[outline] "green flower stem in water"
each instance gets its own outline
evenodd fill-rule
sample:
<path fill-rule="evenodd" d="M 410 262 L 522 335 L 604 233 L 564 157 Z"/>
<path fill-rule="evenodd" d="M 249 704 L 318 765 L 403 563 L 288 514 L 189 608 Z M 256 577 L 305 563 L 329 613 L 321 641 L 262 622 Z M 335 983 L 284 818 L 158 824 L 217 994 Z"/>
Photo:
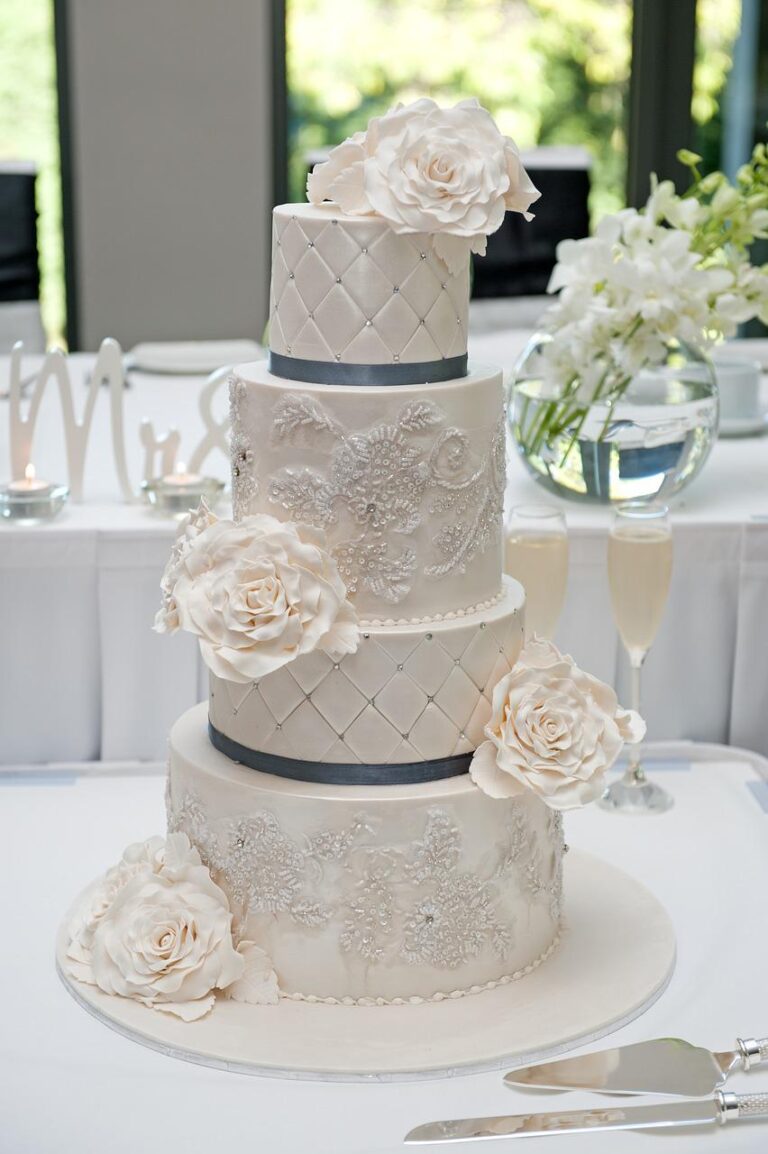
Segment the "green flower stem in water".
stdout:
<path fill-rule="evenodd" d="M 526 436 L 524 421 L 530 398 L 526 400 L 519 427 L 519 440 L 528 456 L 537 456 L 545 442 L 550 447 L 576 420 L 576 425 L 560 461 L 560 468 L 564 467 L 570 454 L 577 443 L 592 406 L 605 397 L 608 403 L 608 412 L 597 441 L 603 440 L 611 423 L 615 406 L 630 385 L 632 376 L 625 374 L 608 387 L 612 367 L 609 363 L 605 368 L 595 387 L 589 404 L 578 403 L 574 405 L 569 403 L 579 389 L 580 381 L 574 378 L 569 381 L 561 397 L 547 402 L 538 418 L 534 418 L 533 427 Z M 630 342 L 642 324 L 642 318 L 636 316 L 620 339 L 625 343 Z"/>

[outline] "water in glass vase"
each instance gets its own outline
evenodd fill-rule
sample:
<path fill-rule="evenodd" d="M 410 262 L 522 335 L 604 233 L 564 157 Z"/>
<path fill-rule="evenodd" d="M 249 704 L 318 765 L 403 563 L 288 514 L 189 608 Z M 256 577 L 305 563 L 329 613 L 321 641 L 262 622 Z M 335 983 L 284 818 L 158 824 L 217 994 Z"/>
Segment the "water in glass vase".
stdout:
<path fill-rule="evenodd" d="M 614 616 L 621 637 L 631 659 L 640 660 L 650 647 L 657 633 L 666 603 L 672 572 L 673 545 L 670 532 L 661 527 L 628 524 L 615 527 L 608 540 L 608 560 L 609 580 Z"/>
<path fill-rule="evenodd" d="M 513 533 L 507 538 L 505 571 L 523 585 L 526 595 L 525 628 L 527 636 L 536 635 L 551 639 L 559 618 L 566 590 L 568 571 L 568 537 L 552 534 L 530 535 Z"/>
<path fill-rule="evenodd" d="M 678 346 L 664 364 L 640 372 L 613 406 L 601 399 L 587 409 L 567 406 L 554 397 L 539 372 L 538 349 L 534 339 L 522 363 L 517 368 L 508 411 L 510 427 L 517 450 L 528 471 L 544 486 L 561 496 L 588 501 L 621 502 L 671 496 L 690 483 L 703 467 L 718 433 L 719 403 L 712 365 L 693 351 Z"/>

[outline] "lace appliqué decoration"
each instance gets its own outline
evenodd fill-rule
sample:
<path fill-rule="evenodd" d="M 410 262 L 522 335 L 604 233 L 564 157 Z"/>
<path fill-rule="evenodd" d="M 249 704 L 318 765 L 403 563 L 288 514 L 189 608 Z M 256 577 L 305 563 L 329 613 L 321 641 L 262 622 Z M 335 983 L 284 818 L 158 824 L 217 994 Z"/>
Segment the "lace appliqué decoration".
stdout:
<path fill-rule="evenodd" d="M 286 466 L 269 479 L 268 498 L 288 512 L 292 519 L 323 529 L 339 524 L 340 513 L 353 528 L 348 538 L 336 543 L 333 552 L 343 579 L 351 595 L 364 588 L 388 603 L 397 604 L 410 593 L 419 562 L 409 538 L 422 524 L 436 518 L 453 518 L 439 528 L 432 540 L 433 556 L 422 568 L 427 577 L 438 579 L 454 571 L 463 571 L 497 534 L 502 514 L 505 473 L 505 439 L 503 421 L 500 417 L 486 456 L 479 458 L 473 453 L 467 433 L 447 424 L 446 414 L 432 401 L 417 401 L 403 406 L 393 423 L 383 423 L 365 432 L 351 432 L 320 402 L 306 393 L 287 393 L 274 407 L 271 441 L 286 446 L 321 439 L 330 446 L 328 471 Z M 235 516 L 247 507 L 252 484 L 244 435 L 238 416 L 236 400 L 241 382 L 233 384 L 233 460 L 240 473 L 234 477 Z"/>
<path fill-rule="evenodd" d="M 560 918 L 562 835 L 557 814 L 548 821 L 553 847 L 545 854 L 522 813 L 512 808 L 506 841 L 492 875 L 486 880 L 461 869 L 462 833 L 445 810 L 430 809 L 420 840 L 391 847 L 372 844 L 374 829 L 362 813 L 340 830 L 320 831 L 300 842 L 288 836 L 269 811 L 209 820 L 197 795 L 186 791 L 178 802 L 169 801 L 169 830 L 186 832 L 216 881 L 226 889 L 241 925 L 253 913 L 283 914 L 306 929 L 336 927 L 340 949 L 370 963 L 404 962 L 453 971 L 488 948 L 503 960 L 515 942 L 515 926 L 504 896 L 511 890 L 527 894 L 532 906 L 544 902 L 555 922 Z"/>
<path fill-rule="evenodd" d="M 250 502 L 258 493 L 258 482 L 253 468 L 254 456 L 250 439 L 240 418 L 240 404 L 246 392 L 246 384 L 232 375 L 229 379 L 230 426 L 230 447 L 232 466 L 232 498 L 234 519 L 239 520 L 248 513 Z"/>

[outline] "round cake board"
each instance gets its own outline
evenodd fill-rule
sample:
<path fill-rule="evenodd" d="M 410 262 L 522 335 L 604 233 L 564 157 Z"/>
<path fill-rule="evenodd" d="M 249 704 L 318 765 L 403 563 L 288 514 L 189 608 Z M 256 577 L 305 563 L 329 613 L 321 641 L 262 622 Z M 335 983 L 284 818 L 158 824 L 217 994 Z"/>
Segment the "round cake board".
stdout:
<path fill-rule="evenodd" d="M 172 1056 L 200 1064 L 250 1074 L 354 1081 L 450 1076 L 545 1060 L 576 1046 L 596 1040 L 639 1016 L 661 995 L 670 979 L 675 963 L 675 934 L 667 912 L 644 886 L 619 869 L 590 855 L 572 851 L 567 857 L 565 899 L 567 919 L 560 944 L 547 961 L 522 979 L 468 996 L 410 1005 L 368 1007 L 318 1004 L 283 999 L 277 1006 L 253 1006 L 221 999 L 206 1018 L 190 1023 L 74 980 L 66 974 L 62 934 L 59 939 L 57 959 L 60 976 L 77 1001 L 103 1023 L 139 1043 Z"/>

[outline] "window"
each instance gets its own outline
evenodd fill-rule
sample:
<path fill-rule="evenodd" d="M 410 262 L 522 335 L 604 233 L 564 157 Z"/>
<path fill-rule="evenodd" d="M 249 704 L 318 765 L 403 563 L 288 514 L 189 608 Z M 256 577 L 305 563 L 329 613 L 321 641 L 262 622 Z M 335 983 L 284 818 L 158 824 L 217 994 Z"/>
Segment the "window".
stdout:
<path fill-rule="evenodd" d="M 492 112 L 502 130 L 513 137 L 523 150 L 538 145 L 581 145 L 593 156 L 591 210 L 593 220 L 623 205 L 626 170 L 625 116 L 631 53 L 631 0 L 360 0 L 289 0 L 287 7 L 287 76 L 289 99 L 290 199 L 303 199 L 308 160 L 313 152 L 332 146 L 396 102 L 427 95 L 446 103 L 476 95 Z"/>
<path fill-rule="evenodd" d="M 44 324 L 49 340 L 61 344 L 65 327 L 65 306 L 56 84 L 56 73 L 52 0 L 4 0 L 0 7 L 0 161 L 31 161 L 37 169 L 38 244 L 41 276 L 41 305 Z"/>

